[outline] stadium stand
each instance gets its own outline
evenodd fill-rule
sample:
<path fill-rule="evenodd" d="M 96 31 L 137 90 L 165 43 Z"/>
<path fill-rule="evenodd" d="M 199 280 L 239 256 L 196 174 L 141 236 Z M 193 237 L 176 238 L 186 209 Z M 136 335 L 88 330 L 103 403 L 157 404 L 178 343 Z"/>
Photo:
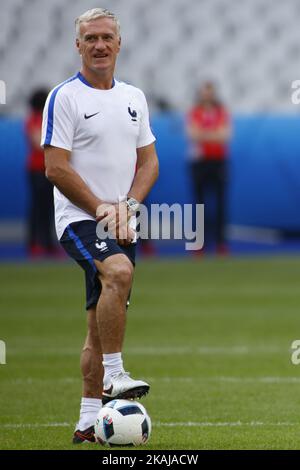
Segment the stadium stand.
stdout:
<path fill-rule="evenodd" d="M 297 79 L 300 50 L 298 19 L 300 11 L 299 0 L 253 0 L 249 2 L 238 2 L 234 0 L 203 0 L 199 1 L 173 0 L 130 0 L 130 9 L 127 2 L 119 0 L 103 0 L 98 4 L 117 13 L 121 22 L 123 42 L 123 50 L 118 62 L 118 78 L 141 87 L 147 92 L 150 100 L 162 95 L 174 108 L 185 109 L 192 101 L 195 87 L 200 80 L 209 77 L 217 80 L 221 87 L 223 95 L 234 111 L 242 112 L 273 111 L 296 111 L 290 101 L 291 80 Z M 0 29 L 0 51 L 1 67 L 0 78 L 7 83 L 7 104 L 4 112 L 23 113 L 28 89 L 43 84 L 51 87 L 67 78 L 78 69 L 79 62 L 74 46 L 74 18 L 96 4 L 88 0 L 1 0 Z"/>
<path fill-rule="evenodd" d="M 215 81 L 222 97 L 231 111 L 234 131 L 230 149 L 230 185 L 228 199 L 230 239 L 245 239 L 251 229 L 251 238 L 268 238 L 268 244 L 277 249 L 277 238 L 295 238 L 299 251 L 300 217 L 299 213 L 300 133 L 299 106 L 291 104 L 292 81 L 299 79 L 300 47 L 298 19 L 300 12 L 300 0 L 243 0 L 151 0 L 102 0 L 98 2 L 87 0 L 0 0 L 0 80 L 6 83 L 6 104 L 0 104 L 0 182 L 2 198 L 0 198 L 0 259 L 24 254 L 24 245 L 29 196 L 26 166 L 27 143 L 24 131 L 24 120 L 27 100 L 33 90 L 40 86 L 53 87 L 78 71 L 80 61 L 74 46 L 75 38 L 74 20 L 81 13 L 96 6 L 108 8 L 120 17 L 123 44 L 117 67 L 117 78 L 142 88 L 146 93 L 151 109 L 151 123 L 157 139 L 157 147 L 160 159 L 160 180 L 153 190 L 148 202 L 187 203 L 192 200 L 187 171 L 188 144 L 185 133 L 184 113 L 194 101 L 196 89 L 202 81 L 208 79 Z M 164 113 L 154 111 L 164 108 Z"/>

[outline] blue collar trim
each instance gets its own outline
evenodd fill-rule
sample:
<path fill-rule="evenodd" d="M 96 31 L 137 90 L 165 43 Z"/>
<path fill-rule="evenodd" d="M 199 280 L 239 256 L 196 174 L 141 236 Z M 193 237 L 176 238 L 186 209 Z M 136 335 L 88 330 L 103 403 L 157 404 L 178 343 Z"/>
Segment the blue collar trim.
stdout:
<path fill-rule="evenodd" d="M 92 88 L 96 88 L 92 86 L 81 73 L 82 72 L 78 72 L 77 77 L 79 80 L 87 86 Z M 113 77 L 112 85 L 111 89 L 112 88 L 115 86 L 115 80 Z"/>

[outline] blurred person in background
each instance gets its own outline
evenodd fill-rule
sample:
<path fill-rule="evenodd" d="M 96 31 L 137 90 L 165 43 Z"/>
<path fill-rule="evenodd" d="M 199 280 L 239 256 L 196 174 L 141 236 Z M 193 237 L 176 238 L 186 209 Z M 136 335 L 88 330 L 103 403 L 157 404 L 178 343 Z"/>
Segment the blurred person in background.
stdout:
<path fill-rule="evenodd" d="M 218 98 L 214 84 L 209 81 L 203 84 L 199 90 L 197 102 L 188 113 L 187 120 L 187 133 L 191 141 L 191 171 L 194 188 L 198 204 L 204 204 L 206 197 L 207 191 L 213 190 L 216 200 L 215 233 L 217 254 L 224 255 L 228 253 L 228 249 L 225 238 L 226 206 L 227 165 L 228 153 L 227 144 L 231 135 L 231 129 L 229 117 L 227 110 Z"/>
<path fill-rule="evenodd" d="M 53 186 L 48 180 L 45 175 L 44 153 L 40 146 L 43 110 L 48 94 L 48 90 L 44 88 L 40 88 L 33 91 L 29 99 L 29 104 L 30 110 L 25 123 L 25 129 L 29 147 L 27 159 L 27 169 L 29 178 L 30 192 L 30 204 L 28 220 L 28 251 L 30 256 L 35 257 L 54 254 L 56 245 L 54 238 L 54 216 L 53 193 Z"/>

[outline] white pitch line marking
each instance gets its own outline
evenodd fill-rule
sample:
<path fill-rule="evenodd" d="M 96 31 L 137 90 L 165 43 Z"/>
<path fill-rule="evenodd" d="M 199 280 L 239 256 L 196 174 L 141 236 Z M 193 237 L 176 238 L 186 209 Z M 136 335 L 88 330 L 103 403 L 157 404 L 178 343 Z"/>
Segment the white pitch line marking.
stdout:
<path fill-rule="evenodd" d="M 42 428 L 46 428 L 51 427 L 49 428 L 65 427 L 69 427 L 72 425 L 68 423 L 39 423 L 30 424 L 28 423 L 18 423 L 14 424 L 8 423 L 10 424 L 5 424 L 1 425 L 1 428 L 10 429 L 28 428 L 29 429 Z"/>
<path fill-rule="evenodd" d="M 231 422 L 191 422 L 154 422 L 153 425 L 155 427 L 197 427 L 201 428 L 210 427 L 273 427 L 279 427 L 300 426 L 300 422 L 269 422 L 254 421 L 246 422 L 239 421 Z M 32 424 L 24 423 L 10 423 L 1 425 L 1 428 L 8 429 L 27 429 L 50 428 L 56 428 L 73 427 L 74 424 L 63 422 L 61 423 L 36 423 Z"/>
<path fill-rule="evenodd" d="M 159 346 L 155 347 L 127 347 L 124 351 L 125 355 L 137 354 L 154 356 L 161 355 L 195 354 L 200 355 L 248 355 L 279 354 L 290 354 L 290 349 L 276 346 L 268 346 L 247 345 L 243 346 L 198 346 L 193 347 L 179 346 L 167 346 L 163 347 Z M 44 355 L 65 356 L 80 355 L 80 349 L 70 348 L 46 348 L 40 347 L 40 353 Z M 34 352 L 30 349 L 12 348 L 10 352 L 11 357 L 27 354 L 31 355 Z"/>
<path fill-rule="evenodd" d="M 175 377 L 166 376 L 164 377 L 150 377 L 146 376 L 142 378 L 150 382 L 169 383 L 187 383 L 192 382 L 203 383 L 212 382 L 246 384 L 289 384 L 300 384 L 300 376 L 294 377 L 265 376 L 257 377 L 220 376 L 204 377 Z M 55 382 L 57 385 L 62 384 L 75 384 L 81 381 L 81 377 L 51 378 L 33 378 L 30 377 L 26 378 L 4 379 L 0 382 L 16 385 L 22 385 L 45 384 Z"/>
<path fill-rule="evenodd" d="M 152 425 L 159 427 L 235 427 L 239 426 L 252 427 L 269 426 L 276 427 L 291 426 L 295 426 L 300 425 L 300 423 L 290 422 L 266 423 L 258 421 L 245 422 L 238 421 L 234 422 L 179 422 L 169 423 L 157 422 Z"/>
<path fill-rule="evenodd" d="M 215 377 L 163 377 L 161 378 L 147 377 L 144 379 L 154 382 L 166 382 L 164 383 L 173 382 L 204 382 L 202 383 L 211 382 L 238 383 L 245 384 L 251 383 L 258 384 L 256 383 L 269 384 L 300 384 L 300 377 L 274 377 L 270 376 L 254 377 L 242 377 L 220 376 Z"/>

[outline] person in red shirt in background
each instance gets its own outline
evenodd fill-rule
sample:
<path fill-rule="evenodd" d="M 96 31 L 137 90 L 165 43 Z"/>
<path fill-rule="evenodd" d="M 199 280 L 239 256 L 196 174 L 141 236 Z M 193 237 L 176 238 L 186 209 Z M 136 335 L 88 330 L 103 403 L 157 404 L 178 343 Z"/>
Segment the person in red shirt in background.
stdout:
<path fill-rule="evenodd" d="M 230 119 L 227 111 L 217 97 L 215 87 L 212 82 L 207 82 L 200 88 L 198 103 L 189 111 L 187 119 L 187 131 L 188 135 L 191 140 L 192 174 L 197 199 L 197 203 L 204 204 L 206 190 L 212 188 L 216 196 L 216 233 L 217 253 L 223 255 L 228 253 L 225 237 L 226 192 L 228 151 L 227 146 L 231 133 Z"/>
<path fill-rule="evenodd" d="M 25 130 L 28 141 L 29 149 L 27 160 L 27 169 L 29 178 L 30 192 L 30 207 L 28 221 L 28 247 L 29 255 L 34 257 L 55 254 L 57 248 L 54 237 L 54 218 L 53 195 L 53 186 L 48 180 L 45 175 L 44 153 L 40 146 L 41 135 L 42 117 L 43 110 L 48 93 L 47 89 L 38 89 L 33 92 L 29 99 L 30 110 L 25 122 Z"/>

